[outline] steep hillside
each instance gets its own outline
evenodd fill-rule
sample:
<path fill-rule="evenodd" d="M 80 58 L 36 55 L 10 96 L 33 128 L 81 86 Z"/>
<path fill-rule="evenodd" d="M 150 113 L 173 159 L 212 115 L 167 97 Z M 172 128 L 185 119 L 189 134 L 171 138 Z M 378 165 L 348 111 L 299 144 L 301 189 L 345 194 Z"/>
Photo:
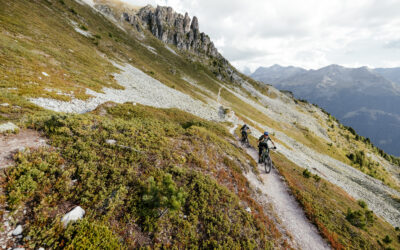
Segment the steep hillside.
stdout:
<path fill-rule="evenodd" d="M 241 74 L 217 51 L 208 36 L 200 32 L 200 20 L 176 13 L 170 7 L 131 6 L 114 1 L 34 0 L 0 1 L 0 63 L 0 110 L 1 146 L 6 145 L 20 133 L 32 133 L 41 144 L 33 146 L 27 143 L 4 156 L 8 160 L 1 166 L 0 213 L 3 226 L 0 235 L 0 245 L 5 247 L 48 248 L 197 248 L 242 248 L 246 249 L 291 248 L 312 249 L 331 248 L 400 248 L 395 227 L 400 226 L 400 172 L 398 159 L 388 155 L 317 107 L 289 96 Z M 269 131 L 278 148 L 272 157 L 276 167 L 271 175 L 265 174 L 254 159 L 255 149 L 242 147 L 237 141 L 237 127 L 246 122 L 252 130 L 251 144 L 265 130 Z M 69 223 L 72 215 L 82 218 Z"/>
<path fill-rule="evenodd" d="M 276 66 L 256 71 L 252 76 L 257 79 L 273 85 L 279 89 L 291 91 L 298 98 L 307 100 L 320 106 L 330 112 L 342 122 L 348 126 L 355 128 L 358 133 L 371 139 L 373 143 L 392 155 L 400 155 L 400 145 L 397 139 L 399 138 L 400 114 L 398 107 L 400 104 L 400 86 L 391 81 L 395 74 L 396 70 L 385 69 L 370 69 L 366 67 L 356 68 L 347 68 L 337 65 L 332 65 L 316 70 L 290 71 L 290 69 Z M 388 74 L 393 77 L 389 78 L 384 77 Z M 270 77 L 263 76 L 268 74 Z"/>

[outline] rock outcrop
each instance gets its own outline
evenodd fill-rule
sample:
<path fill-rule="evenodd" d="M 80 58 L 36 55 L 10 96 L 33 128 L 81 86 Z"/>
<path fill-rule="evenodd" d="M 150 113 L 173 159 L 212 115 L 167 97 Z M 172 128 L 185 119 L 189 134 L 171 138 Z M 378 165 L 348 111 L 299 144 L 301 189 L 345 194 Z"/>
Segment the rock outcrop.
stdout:
<path fill-rule="evenodd" d="M 170 7 L 166 7 L 158 6 L 155 8 L 150 5 L 148 5 L 135 12 L 123 12 L 121 19 L 128 22 L 140 32 L 142 31 L 142 27 L 151 31 L 152 34 L 165 43 L 176 45 L 179 49 L 203 54 L 214 57 L 221 57 L 214 45 L 209 36 L 199 30 L 199 22 L 196 16 L 191 20 L 187 12 L 184 15 L 177 13 Z M 105 7 L 99 7 L 103 5 L 99 5 L 98 9 L 101 11 L 108 9 Z"/>
<path fill-rule="evenodd" d="M 113 13 L 114 17 L 120 21 L 127 22 L 137 31 L 141 33 L 148 29 L 155 37 L 165 43 L 174 45 L 180 50 L 187 51 L 201 57 L 205 57 L 211 59 L 211 64 L 212 70 L 218 79 L 230 81 L 241 85 L 244 81 L 240 75 L 236 71 L 222 55 L 218 51 L 208 35 L 203 32 L 200 32 L 199 21 L 195 15 L 192 20 L 186 12 L 185 15 L 175 12 L 171 7 L 159 6 L 155 7 L 148 5 L 139 9 L 131 9 L 127 8 L 121 11 L 117 11 Z M 95 8 L 107 16 L 112 15 L 112 7 L 102 4 L 96 4 Z"/>

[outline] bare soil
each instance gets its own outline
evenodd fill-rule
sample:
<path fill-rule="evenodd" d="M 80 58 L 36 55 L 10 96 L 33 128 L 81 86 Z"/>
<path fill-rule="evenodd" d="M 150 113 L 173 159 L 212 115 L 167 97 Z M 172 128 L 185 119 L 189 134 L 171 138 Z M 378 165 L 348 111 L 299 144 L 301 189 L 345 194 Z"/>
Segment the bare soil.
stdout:
<path fill-rule="evenodd" d="M 0 135 L 0 169 L 7 167 L 13 164 L 13 155 L 20 150 L 24 150 L 28 148 L 37 148 L 46 145 L 47 140 L 38 132 L 34 130 L 22 130 L 17 134 Z"/>

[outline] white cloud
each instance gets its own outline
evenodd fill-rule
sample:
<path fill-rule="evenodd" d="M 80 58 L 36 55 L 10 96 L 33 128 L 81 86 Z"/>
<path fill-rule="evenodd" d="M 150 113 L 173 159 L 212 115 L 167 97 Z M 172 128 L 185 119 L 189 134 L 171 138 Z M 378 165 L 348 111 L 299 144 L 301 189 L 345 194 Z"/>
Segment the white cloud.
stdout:
<path fill-rule="evenodd" d="M 399 66 L 400 50 L 400 1 L 396 0 L 328 0 L 304 0 L 300 1 L 284 0 L 254 0 L 248 1 L 234 0 L 123 0 L 137 5 L 156 4 L 172 6 L 177 12 L 188 12 L 191 16 L 196 15 L 199 19 L 200 29 L 210 36 L 224 56 L 240 69 L 247 67 L 253 70 L 257 67 L 262 65 L 266 66 L 274 64 L 293 65 L 308 68 L 317 68 L 333 63 L 347 66 L 366 65 L 373 67 Z"/>

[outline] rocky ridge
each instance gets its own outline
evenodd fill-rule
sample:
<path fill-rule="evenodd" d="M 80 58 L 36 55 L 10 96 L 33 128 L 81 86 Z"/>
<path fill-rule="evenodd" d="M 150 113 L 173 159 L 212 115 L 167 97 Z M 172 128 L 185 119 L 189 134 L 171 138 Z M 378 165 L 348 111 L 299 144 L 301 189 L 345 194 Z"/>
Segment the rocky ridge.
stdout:
<path fill-rule="evenodd" d="M 241 85 L 246 81 L 240 75 L 218 51 L 208 35 L 200 31 L 198 18 L 195 16 L 191 19 L 187 12 L 183 15 L 174 11 L 172 7 L 162 6 L 154 7 L 150 5 L 140 8 L 123 8 L 118 10 L 107 2 L 97 2 L 93 7 L 103 14 L 114 19 L 127 23 L 132 26 L 133 30 L 142 34 L 147 30 L 158 39 L 165 43 L 175 45 L 181 51 L 193 53 L 198 57 L 203 58 L 207 60 L 211 60 L 210 64 L 213 69 L 213 73 L 221 80 L 229 81 Z"/>
<path fill-rule="evenodd" d="M 217 58 L 222 57 L 218 52 L 209 36 L 199 30 L 199 22 L 197 17 L 195 15 L 192 20 L 186 12 L 185 15 L 177 13 L 170 7 L 158 6 L 155 9 L 152 5 L 148 5 L 135 12 L 123 12 L 120 18 L 121 19 L 131 24 L 138 32 L 142 32 L 144 29 L 148 29 L 157 38 L 166 43 L 175 45 L 179 49 L 207 55 L 208 56 Z M 104 9 L 108 9 L 101 5 L 97 8 Z"/>

